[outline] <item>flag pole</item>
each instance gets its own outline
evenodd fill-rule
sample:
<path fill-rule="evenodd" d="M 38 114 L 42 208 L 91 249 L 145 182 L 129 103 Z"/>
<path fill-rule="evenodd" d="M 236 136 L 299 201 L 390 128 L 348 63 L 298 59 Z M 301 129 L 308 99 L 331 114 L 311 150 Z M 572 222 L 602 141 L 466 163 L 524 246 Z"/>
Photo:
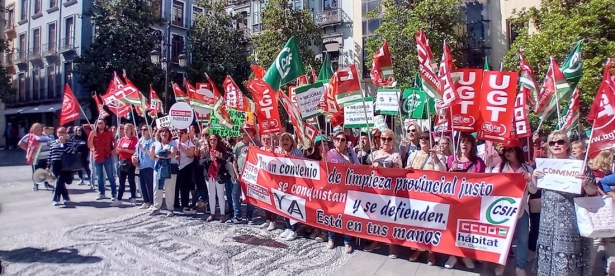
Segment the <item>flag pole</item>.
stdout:
<path fill-rule="evenodd" d="M 592 141 L 593 134 L 595 126 L 595 119 L 594 122 L 592 124 L 592 128 L 589 136 L 589 140 L 586 149 L 586 151 L 583 164 L 583 171 L 584 173 L 587 167 L 587 164 L 589 153 L 590 148 Z"/>

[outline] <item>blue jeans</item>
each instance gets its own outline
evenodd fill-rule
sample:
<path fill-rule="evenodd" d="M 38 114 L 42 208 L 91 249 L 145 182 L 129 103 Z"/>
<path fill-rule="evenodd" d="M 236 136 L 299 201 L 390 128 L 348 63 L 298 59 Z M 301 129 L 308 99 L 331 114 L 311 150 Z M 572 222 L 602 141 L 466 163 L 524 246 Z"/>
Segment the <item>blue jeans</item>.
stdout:
<path fill-rule="evenodd" d="M 233 190 L 234 184 L 232 180 L 231 180 L 225 183 L 225 194 L 227 199 L 226 201 L 228 204 L 228 209 L 225 210 L 232 210 L 234 214 L 235 210 L 234 209 L 234 200 L 232 200 L 233 196 Z M 233 213 L 231 217 L 235 217 Z"/>
<path fill-rule="evenodd" d="M 522 210 L 524 213 L 517 221 L 514 236 L 517 242 L 517 253 L 516 251 L 517 268 L 522 269 L 526 268 L 528 252 L 529 251 L 528 247 L 529 241 L 529 217 L 528 213 Z"/>
<path fill-rule="evenodd" d="M 241 194 L 241 185 L 237 180 L 233 185 L 232 194 L 232 198 L 234 214 L 234 218 L 239 219 L 241 219 L 241 204 L 240 200 Z M 247 208 L 246 219 L 248 220 L 252 220 L 254 210 L 254 206 L 250 204 L 247 204 Z"/>
<path fill-rule="evenodd" d="M 142 197 L 145 204 L 146 203 L 153 204 L 153 191 L 154 187 L 153 172 L 153 168 L 144 168 L 140 170 L 139 174 L 139 178 L 140 184 Z"/>
<path fill-rule="evenodd" d="M 105 196 L 105 183 L 104 172 L 106 173 L 110 185 L 112 197 L 115 198 L 117 194 L 116 191 L 116 186 L 114 174 L 113 162 L 112 158 L 106 158 L 102 163 L 96 162 L 94 163 L 97 179 L 98 190 L 100 195 Z M 103 173 L 103 168 L 105 169 Z"/>
<path fill-rule="evenodd" d="M 349 245 L 351 241 L 351 236 L 345 235 L 343 235 L 343 239 L 344 245 Z M 328 232 L 328 241 L 334 241 L 336 234 L 335 232 Z"/>

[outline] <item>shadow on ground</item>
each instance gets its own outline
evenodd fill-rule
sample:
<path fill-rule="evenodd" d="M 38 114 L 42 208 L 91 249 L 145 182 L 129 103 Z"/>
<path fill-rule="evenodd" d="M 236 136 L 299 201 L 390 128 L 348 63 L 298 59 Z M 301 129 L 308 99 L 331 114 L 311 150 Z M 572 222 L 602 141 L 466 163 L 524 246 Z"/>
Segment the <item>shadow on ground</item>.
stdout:
<path fill-rule="evenodd" d="M 48 251 L 38 248 L 27 247 L 6 251 L 0 251 L 0 257 L 5 261 L 12 263 L 45 263 L 68 264 L 87 264 L 96 263 L 102 261 L 102 258 L 94 256 L 84 256 L 80 255 L 78 250 L 73 248 L 62 248 Z"/>

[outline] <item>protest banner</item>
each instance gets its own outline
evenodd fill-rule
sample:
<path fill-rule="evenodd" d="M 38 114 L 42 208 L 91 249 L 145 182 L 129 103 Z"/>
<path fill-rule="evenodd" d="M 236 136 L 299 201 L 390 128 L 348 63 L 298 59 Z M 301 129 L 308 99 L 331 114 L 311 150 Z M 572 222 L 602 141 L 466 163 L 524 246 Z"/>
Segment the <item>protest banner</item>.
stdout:
<path fill-rule="evenodd" d="M 378 89 L 376 99 L 375 108 L 378 113 L 384 115 L 399 115 L 399 90 L 395 89 Z"/>
<path fill-rule="evenodd" d="M 320 110 L 318 110 L 318 105 L 321 99 L 325 92 L 325 89 L 322 82 L 318 82 L 316 83 L 295 88 L 294 91 L 296 94 L 296 99 L 298 103 L 299 108 L 301 117 L 304 120 L 317 116 L 321 114 Z"/>
<path fill-rule="evenodd" d="M 467 69 L 463 68 L 452 74 L 458 79 L 456 90 L 459 98 L 458 104 L 452 105 L 452 123 L 455 130 L 466 132 L 475 132 L 478 128 L 479 121 L 480 117 L 479 102 L 481 98 L 481 90 L 483 78 L 483 69 Z"/>
<path fill-rule="evenodd" d="M 344 107 L 344 128 L 351 128 L 372 127 L 374 124 L 374 118 L 373 99 L 370 97 L 365 97 L 364 101 L 350 104 Z"/>
<path fill-rule="evenodd" d="M 478 130 L 477 140 L 488 140 L 496 142 L 502 142 L 510 137 L 513 126 L 514 113 L 510 111 L 514 110 L 518 80 L 518 72 L 492 71 L 485 71 L 483 75 L 483 83 L 480 95 L 479 108 L 481 116 L 481 124 Z"/>
<path fill-rule="evenodd" d="M 233 125 L 232 129 L 227 127 L 219 124 L 218 120 L 216 116 L 211 116 L 210 129 L 210 133 L 219 135 L 222 137 L 242 137 L 241 128 L 246 120 L 248 113 L 232 109 L 227 109 L 230 116 Z"/>
<path fill-rule="evenodd" d="M 374 117 L 374 127 L 382 131 L 383 131 L 389 128 L 388 127 L 385 120 L 385 116 L 383 115 L 378 115 Z"/>
<path fill-rule="evenodd" d="M 544 172 L 544 176 L 538 179 L 537 187 L 552 190 L 576 194 L 582 194 L 583 187 L 582 186 L 582 179 L 576 178 L 577 175 L 583 175 L 584 162 L 583 160 L 561 159 L 556 159 L 536 158 L 536 170 Z"/>
<path fill-rule="evenodd" d="M 315 161 L 270 153 L 251 146 L 244 167 L 244 173 L 241 177 L 242 188 L 248 203 L 283 216 L 317 228 L 375 241 L 399 245 L 497 263 L 505 264 L 517 221 L 517 213 L 524 210 L 520 206 L 526 183 L 521 174 L 478 174 L 396 169 L 374 169 L 370 166 L 348 165 Z"/>

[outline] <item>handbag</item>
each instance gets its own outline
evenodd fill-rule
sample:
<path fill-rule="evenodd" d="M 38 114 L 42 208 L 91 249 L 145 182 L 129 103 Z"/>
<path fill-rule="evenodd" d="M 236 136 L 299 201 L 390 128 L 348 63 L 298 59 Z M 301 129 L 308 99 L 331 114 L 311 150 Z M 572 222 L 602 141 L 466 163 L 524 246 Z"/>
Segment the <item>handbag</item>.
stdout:
<path fill-rule="evenodd" d="M 82 155 L 76 152 L 72 153 L 66 153 L 62 154 L 61 159 L 62 166 L 61 169 L 63 171 L 78 171 L 83 169 L 84 167 L 81 156 Z"/>
<path fill-rule="evenodd" d="M 118 162 L 118 168 L 121 172 L 125 172 L 125 173 L 129 172 L 132 167 L 133 167 L 132 162 L 131 160 L 127 159 L 120 159 Z"/>
<path fill-rule="evenodd" d="M 594 196 L 590 197 L 582 197 L 574 198 L 578 229 L 581 236 L 591 238 L 600 238 L 615 237 L 615 210 L 613 207 L 613 199 L 609 196 Z"/>
<path fill-rule="evenodd" d="M 171 174 L 175 174 L 174 175 L 178 174 L 179 170 L 179 164 L 171 163 L 170 164 L 170 170 Z"/>

